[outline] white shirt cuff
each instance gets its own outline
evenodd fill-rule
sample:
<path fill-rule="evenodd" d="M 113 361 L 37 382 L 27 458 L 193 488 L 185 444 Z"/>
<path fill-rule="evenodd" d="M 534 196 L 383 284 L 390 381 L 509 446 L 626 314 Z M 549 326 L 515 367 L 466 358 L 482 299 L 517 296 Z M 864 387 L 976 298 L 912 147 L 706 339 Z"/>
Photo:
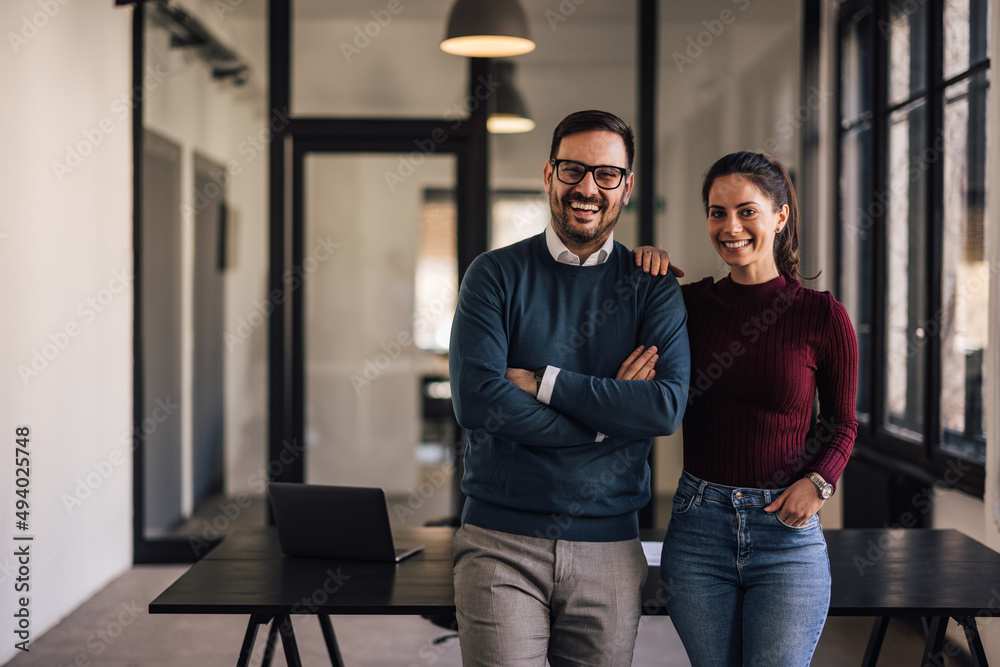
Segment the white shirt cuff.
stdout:
<path fill-rule="evenodd" d="M 545 369 L 541 383 L 539 385 L 536 399 L 546 405 L 550 403 L 556 379 L 561 369 L 548 365 Z"/>
<path fill-rule="evenodd" d="M 560 371 L 559 368 L 547 365 L 537 391 L 537 400 L 547 405 L 550 403 L 556 379 Z M 606 438 L 605 434 L 598 432 L 596 436 L 595 442 L 601 442 Z"/>

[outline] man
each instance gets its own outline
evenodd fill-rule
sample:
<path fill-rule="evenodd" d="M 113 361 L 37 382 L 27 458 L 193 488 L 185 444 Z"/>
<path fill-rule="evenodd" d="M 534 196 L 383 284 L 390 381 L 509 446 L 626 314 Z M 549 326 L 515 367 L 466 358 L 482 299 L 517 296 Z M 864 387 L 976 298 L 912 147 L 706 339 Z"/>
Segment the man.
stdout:
<path fill-rule="evenodd" d="M 570 115 L 557 126 L 543 176 L 553 217 L 544 234 L 477 257 L 464 277 L 452 331 L 449 363 L 457 421 L 469 432 L 462 489 L 468 498 L 453 546 L 457 614 L 464 665 L 539 665 L 630 665 L 641 608 L 641 591 L 648 569 L 638 538 L 637 510 L 650 500 L 648 456 L 653 436 L 675 432 L 680 424 L 688 390 L 689 358 L 685 308 L 674 276 L 651 278 L 636 267 L 630 251 L 613 241 L 613 229 L 633 187 L 634 138 L 627 123 L 607 112 L 585 111 Z M 636 380 L 620 380 L 627 366 Z"/>

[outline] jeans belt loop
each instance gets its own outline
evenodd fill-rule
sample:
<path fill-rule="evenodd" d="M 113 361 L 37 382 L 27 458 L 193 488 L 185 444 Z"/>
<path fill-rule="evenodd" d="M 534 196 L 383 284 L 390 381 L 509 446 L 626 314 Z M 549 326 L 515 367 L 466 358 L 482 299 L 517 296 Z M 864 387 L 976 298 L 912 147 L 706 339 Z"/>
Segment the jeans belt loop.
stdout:
<path fill-rule="evenodd" d="M 708 482 L 701 480 L 698 489 L 694 502 L 695 504 L 700 506 L 703 498 L 704 492 L 708 484 Z"/>

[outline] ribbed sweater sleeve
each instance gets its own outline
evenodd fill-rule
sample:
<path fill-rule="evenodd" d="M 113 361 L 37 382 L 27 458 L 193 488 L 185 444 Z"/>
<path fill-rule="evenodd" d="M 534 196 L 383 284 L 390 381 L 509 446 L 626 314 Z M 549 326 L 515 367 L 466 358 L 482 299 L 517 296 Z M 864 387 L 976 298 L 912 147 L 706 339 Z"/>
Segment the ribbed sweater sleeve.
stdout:
<path fill-rule="evenodd" d="M 830 303 L 830 315 L 817 360 L 816 380 L 820 406 L 819 421 L 814 441 L 807 444 L 807 452 L 810 448 L 816 450 L 815 458 L 805 471 L 818 473 L 835 486 L 847 464 L 857 433 L 856 404 L 856 383 L 858 360 L 858 348 L 856 334 L 845 308 L 830 295 L 826 295 Z"/>

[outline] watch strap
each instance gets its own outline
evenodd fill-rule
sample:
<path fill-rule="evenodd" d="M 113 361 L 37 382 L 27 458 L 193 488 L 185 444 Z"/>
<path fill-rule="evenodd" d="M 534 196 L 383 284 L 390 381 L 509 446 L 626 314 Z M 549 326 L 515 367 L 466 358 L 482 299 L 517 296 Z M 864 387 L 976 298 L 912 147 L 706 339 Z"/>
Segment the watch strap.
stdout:
<path fill-rule="evenodd" d="M 825 481 L 821 476 L 814 472 L 810 472 L 806 476 L 816 487 L 819 494 L 822 499 L 828 499 L 833 493 L 833 489 L 832 485 Z"/>
<path fill-rule="evenodd" d="M 536 397 L 540 389 L 541 385 L 547 366 L 546 367 L 542 367 L 534 371 L 534 377 L 536 381 Z"/>

